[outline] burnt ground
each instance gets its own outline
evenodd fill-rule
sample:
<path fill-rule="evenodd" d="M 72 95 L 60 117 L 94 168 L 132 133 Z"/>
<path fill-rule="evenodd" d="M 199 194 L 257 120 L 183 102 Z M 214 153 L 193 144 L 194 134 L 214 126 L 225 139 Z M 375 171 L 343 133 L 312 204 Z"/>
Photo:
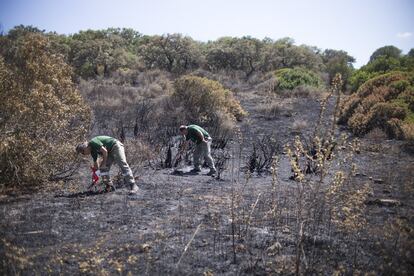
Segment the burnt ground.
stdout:
<path fill-rule="evenodd" d="M 127 187 L 120 187 L 112 193 L 85 193 L 89 182 L 86 166 L 73 181 L 64 184 L 58 189 L 33 194 L 17 195 L 4 195 L 0 197 L 1 234 L 0 251 L 0 271 L 4 274 L 119 274 L 204 275 L 223 274 L 227 275 L 250 274 L 295 274 L 299 231 L 296 215 L 297 183 L 291 179 L 292 173 L 283 145 L 292 141 L 295 135 L 309 136 L 318 120 L 319 102 L 315 99 L 280 99 L 280 109 L 274 117 L 264 116 L 259 107 L 265 104 L 263 98 L 250 91 L 238 94 L 243 106 L 250 114 L 240 126 L 243 138 L 230 144 L 232 156 L 220 180 L 204 175 L 209 169 L 204 169 L 202 175 L 173 174 L 171 169 L 143 169 L 138 181 L 141 190 L 138 195 L 128 195 Z M 404 142 L 389 140 L 372 135 L 362 139 L 360 153 L 356 155 L 357 173 L 353 180 L 354 185 L 370 184 L 371 190 L 363 203 L 365 223 L 357 233 L 342 232 L 328 223 L 311 236 L 305 233 L 301 239 L 304 250 L 299 273 L 318 274 L 373 272 L 377 274 L 409 274 L 413 266 L 412 259 L 413 195 L 414 157 L 409 154 Z M 279 161 L 276 182 L 272 182 L 272 174 L 268 172 L 247 174 L 243 170 L 251 153 L 251 145 L 259 138 L 272 135 L 277 140 Z M 392 221 L 399 221 L 400 229 L 396 230 Z M 185 173 L 190 167 L 180 167 Z"/>

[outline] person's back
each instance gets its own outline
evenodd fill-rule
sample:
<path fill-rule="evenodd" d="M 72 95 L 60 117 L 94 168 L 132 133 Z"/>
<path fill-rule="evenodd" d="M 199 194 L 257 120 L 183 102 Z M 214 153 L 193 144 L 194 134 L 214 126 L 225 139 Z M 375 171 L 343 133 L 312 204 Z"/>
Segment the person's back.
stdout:
<path fill-rule="evenodd" d="M 188 133 L 186 136 L 187 140 L 191 140 L 193 142 L 198 144 L 199 143 L 202 141 L 199 137 L 198 133 L 196 132 L 201 132 L 206 140 L 211 138 L 209 134 L 206 130 L 201 127 L 197 125 L 188 125 L 187 127 Z"/>
<path fill-rule="evenodd" d="M 100 155 L 100 151 L 101 147 L 103 147 L 109 152 L 111 151 L 117 140 L 115 138 L 108 136 L 97 136 L 93 138 L 87 144 L 91 146 L 91 153 L 92 157 L 96 162 L 98 155 Z"/>

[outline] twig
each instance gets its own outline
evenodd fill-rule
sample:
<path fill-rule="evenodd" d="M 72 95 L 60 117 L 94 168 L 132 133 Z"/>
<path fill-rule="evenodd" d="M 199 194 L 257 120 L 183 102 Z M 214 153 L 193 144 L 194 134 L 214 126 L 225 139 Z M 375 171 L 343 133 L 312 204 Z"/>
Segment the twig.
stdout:
<path fill-rule="evenodd" d="M 251 211 L 250 212 L 249 216 L 246 222 L 246 234 L 247 234 L 250 223 L 251 218 L 256 207 L 259 201 L 261 194 L 260 192 L 259 195 L 258 195 L 256 200 L 253 206 Z"/>
<path fill-rule="evenodd" d="M 176 266 L 178 269 L 178 265 L 179 267 L 181 261 L 188 249 L 194 239 L 195 236 L 198 232 L 201 227 L 201 225 L 204 223 L 200 223 L 197 227 L 195 231 L 187 244 L 184 249 L 182 254 L 177 263 Z"/>

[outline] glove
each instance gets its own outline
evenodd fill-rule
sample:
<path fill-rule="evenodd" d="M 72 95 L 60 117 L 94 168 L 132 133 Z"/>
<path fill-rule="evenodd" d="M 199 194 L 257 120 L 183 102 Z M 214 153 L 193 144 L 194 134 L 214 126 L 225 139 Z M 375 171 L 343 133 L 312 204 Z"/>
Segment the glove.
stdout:
<path fill-rule="evenodd" d="M 99 179 L 100 171 L 95 169 L 94 167 L 91 167 L 92 173 L 92 178 L 93 184 L 97 183 Z"/>

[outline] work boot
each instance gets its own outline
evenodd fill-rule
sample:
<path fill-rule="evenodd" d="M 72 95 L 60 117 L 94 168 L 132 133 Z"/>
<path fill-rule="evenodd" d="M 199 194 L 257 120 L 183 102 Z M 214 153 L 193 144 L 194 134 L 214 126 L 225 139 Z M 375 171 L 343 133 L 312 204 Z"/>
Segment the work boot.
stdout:
<path fill-rule="evenodd" d="M 208 174 L 207 172 L 208 177 L 209 176 L 214 176 L 216 173 L 217 172 L 216 169 L 212 168 L 211 168 Z"/>
<path fill-rule="evenodd" d="M 139 190 L 138 186 L 134 183 L 132 185 L 131 183 L 131 188 L 129 192 L 129 194 L 136 194 L 140 191 Z"/>

